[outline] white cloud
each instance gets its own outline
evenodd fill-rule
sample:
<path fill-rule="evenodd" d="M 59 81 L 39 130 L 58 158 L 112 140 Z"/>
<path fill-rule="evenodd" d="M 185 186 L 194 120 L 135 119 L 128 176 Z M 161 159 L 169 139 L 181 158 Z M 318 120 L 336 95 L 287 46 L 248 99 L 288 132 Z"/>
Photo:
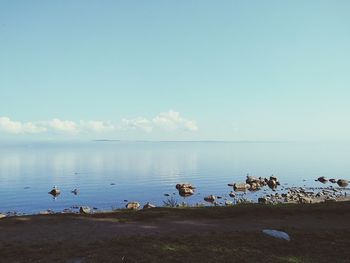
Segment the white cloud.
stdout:
<path fill-rule="evenodd" d="M 47 125 L 53 129 L 55 131 L 68 133 L 75 134 L 79 132 L 79 128 L 77 124 L 75 122 L 66 120 L 54 119 L 52 120 L 47 122 Z M 44 121 L 43 123 L 45 123 Z"/>
<path fill-rule="evenodd" d="M 85 130 L 86 130 L 98 133 L 109 132 L 113 131 L 115 129 L 114 125 L 110 122 L 96 121 L 86 121 L 88 122 L 82 121 L 81 120 L 80 125 L 84 131 Z"/>
<path fill-rule="evenodd" d="M 6 117 L 0 117 L 0 131 L 4 131 L 4 132 L 16 134 L 27 133 L 37 133 L 44 132 L 47 130 L 46 128 L 31 122 L 22 123 L 17 121 L 12 121 L 10 118 Z"/>
<path fill-rule="evenodd" d="M 196 122 L 197 121 L 186 119 L 180 116 L 180 113 L 172 110 L 167 111 L 169 112 L 163 112 L 158 115 L 152 120 L 155 125 L 160 127 L 166 130 L 171 131 L 178 130 L 178 129 L 182 130 L 193 131 L 197 131 L 198 129 Z"/>
<path fill-rule="evenodd" d="M 151 132 L 153 129 L 151 121 L 147 120 L 149 119 L 141 118 L 137 118 L 135 119 L 122 119 L 122 124 L 121 129 L 123 130 L 127 130 L 132 129 L 130 130 L 135 130 L 139 129 L 147 132 Z"/>
<path fill-rule="evenodd" d="M 156 130 L 164 130 L 169 132 L 178 130 L 193 131 L 197 131 L 198 129 L 196 121 L 183 118 L 180 113 L 172 110 L 167 111 L 169 112 L 164 112 L 160 113 L 155 117 L 151 119 L 147 119 L 141 117 L 133 119 L 122 119 L 122 130 L 131 129 L 131 130 L 140 129 L 149 132 Z"/>
<path fill-rule="evenodd" d="M 181 113 L 171 110 L 167 112 L 163 112 L 150 119 L 140 117 L 129 119 L 123 118 L 119 124 L 115 123 L 95 120 L 77 122 L 68 120 L 63 120 L 56 118 L 51 120 L 45 121 L 26 122 L 14 121 L 7 117 L 0 117 L 0 132 L 3 132 L 13 134 L 29 134 L 50 132 L 57 133 L 62 133 L 71 135 L 75 135 L 83 133 L 108 133 L 120 131 L 135 130 L 149 133 L 156 130 L 161 131 L 168 131 L 168 132 L 180 130 L 190 131 L 194 131 L 198 130 L 196 121 L 183 118 L 180 114 Z"/>

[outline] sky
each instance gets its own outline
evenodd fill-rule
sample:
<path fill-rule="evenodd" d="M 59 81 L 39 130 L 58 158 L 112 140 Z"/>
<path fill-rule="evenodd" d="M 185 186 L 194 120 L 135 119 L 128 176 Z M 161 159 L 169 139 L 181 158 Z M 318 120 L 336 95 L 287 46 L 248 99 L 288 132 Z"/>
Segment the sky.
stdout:
<path fill-rule="evenodd" d="M 206 0 L 96 1 L 83 0 L 67 1 L 13 1 L 0 1 L 0 140 L 118 139 L 123 140 L 230 140 L 234 141 L 329 140 L 350 141 L 350 1 L 294 0 L 210 1 Z"/>

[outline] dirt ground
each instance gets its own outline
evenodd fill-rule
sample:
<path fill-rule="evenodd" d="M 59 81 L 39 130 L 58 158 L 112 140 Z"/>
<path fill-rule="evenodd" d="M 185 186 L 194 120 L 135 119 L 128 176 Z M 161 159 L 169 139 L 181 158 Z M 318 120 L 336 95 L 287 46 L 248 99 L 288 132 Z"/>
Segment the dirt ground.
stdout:
<path fill-rule="evenodd" d="M 90 215 L 64 214 L 40 215 L 6 218 L 0 220 L 0 262 L 167 262 L 350 262 L 350 202 L 295 205 L 278 205 L 272 206 L 253 204 L 230 207 L 190 208 L 160 208 L 138 211 L 120 211 Z M 291 242 L 267 236 L 262 233 L 262 229 L 273 229 L 285 231 L 291 236 Z"/>

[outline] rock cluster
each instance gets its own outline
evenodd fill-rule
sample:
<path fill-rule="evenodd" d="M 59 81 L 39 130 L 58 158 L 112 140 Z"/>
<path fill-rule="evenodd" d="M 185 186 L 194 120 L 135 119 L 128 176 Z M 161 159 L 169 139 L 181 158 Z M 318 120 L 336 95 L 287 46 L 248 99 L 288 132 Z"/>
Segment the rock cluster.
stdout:
<path fill-rule="evenodd" d="M 193 195 L 195 190 L 195 187 L 188 183 L 181 183 L 176 185 L 176 189 L 179 191 L 179 195 L 185 197 Z"/>
<path fill-rule="evenodd" d="M 328 179 L 323 176 L 322 176 L 318 178 L 314 181 L 318 181 L 325 184 L 326 183 L 329 181 L 330 182 L 334 184 L 336 183 L 339 185 L 337 186 L 343 187 L 347 187 L 349 183 L 349 181 L 344 179 L 341 179 L 337 180 L 333 178 L 328 180 Z"/>
<path fill-rule="evenodd" d="M 279 184 L 280 186 L 280 181 L 276 177 L 272 175 L 269 179 L 260 177 L 258 178 L 251 176 L 247 175 L 247 178 L 245 183 L 239 183 L 229 184 L 227 185 L 232 186 L 235 191 L 244 191 L 244 192 L 248 190 L 252 191 L 256 191 L 267 185 L 268 186 L 272 189 L 276 189 Z"/>
<path fill-rule="evenodd" d="M 346 193 L 343 194 L 341 190 L 331 187 L 322 189 L 318 192 L 316 192 L 312 189 L 308 189 L 300 187 L 296 187 L 292 188 L 288 188 L 288 192 L 284 193 L 280 193 L 270 194 L 259 198 L 258 203 L 266 204 L 289 203 L 297 203 L 302 204 L 309 203 L 332 202 L 338 201 L 347 199 Z"/>

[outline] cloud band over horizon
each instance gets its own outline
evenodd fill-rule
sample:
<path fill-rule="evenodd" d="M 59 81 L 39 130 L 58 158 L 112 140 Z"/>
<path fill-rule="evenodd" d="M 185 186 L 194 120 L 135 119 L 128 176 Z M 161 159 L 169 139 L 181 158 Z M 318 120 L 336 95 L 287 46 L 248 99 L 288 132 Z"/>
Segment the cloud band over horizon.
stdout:
<path fill-rule="evenodd" d="M 32 121 L 26 122 L 16 121 L 4 116 L 0 118 L 0 133 L 4 133 L 16 135 L 29 134 L 56 133 L 70 135 L 72 136 L 84 133 L 111 133 L 120 131 L 137 130 L 149 133 L 156 130 L 159 130 L 167 132 L 172 132 L 181 130 L 193 132 L 198 130 L 197 122 L 194 120 L 187 119 L 181 116 L 179 112 L 168 110 L 170 111 L 160 113 L 153 118 L 149 118 L 139 117 L 131 119 L 124 118 L 119 122 L 92 120 L 88 121 L 82 120 L 79 121 L 63 120 L 56 118 L 50 120 L 40 121 Z"/>

